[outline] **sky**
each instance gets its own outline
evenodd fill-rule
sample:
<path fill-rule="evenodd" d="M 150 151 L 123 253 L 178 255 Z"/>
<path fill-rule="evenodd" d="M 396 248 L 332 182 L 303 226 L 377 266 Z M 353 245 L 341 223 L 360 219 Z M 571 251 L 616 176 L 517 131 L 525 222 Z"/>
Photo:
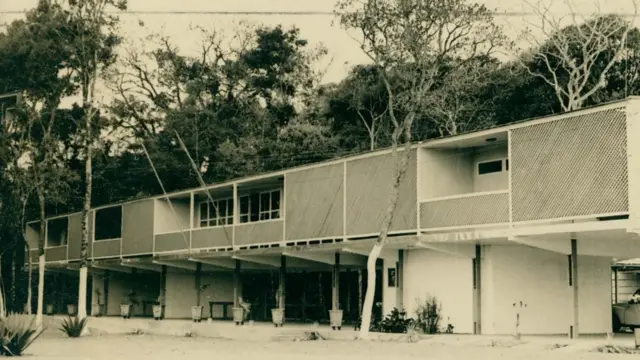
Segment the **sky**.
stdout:
<path fill-rule="evenodd" d="M 316 68 L 324 73 L 322 83 L 336 82 L 344 78 L 351 66 L 369 61 L 351 35 L 337 25 L 332 24 L 335 18 L 331 14 L 336 0 L 136 0 L 129 0 L 129 13 L 121 15 L 121 33 L 126 37 L 128 42 L 137 45 L 150 43 L 144 41 L 145 37 L 153 33 L 158 33 L 169 37 L 176 46 L 185 54 L 192 54 L 198 49 L 199 39 L 198 34 L 189 30 L 190 26 L 195 25 L 215 30 L 229 36 L 241 20 L 256 24 L 273 25 L 281 24 L 285 27 L 297 26 L 300 30 L 301 37 L 307 39 L 312 47 L 322 43 L 328 50 L 328 57 L 317 63 Z M 504 27 L 505 33 L 515 39 L 530 24 L 537 25 L 536 17 L 531 15 L 531 8 L 525 1 L 536 2 L 540 0 L 477 0 L 498 13 L 508 13 L 496 16 L 496 22 Z M 24 15 L 22 11 L 34 7 L 38 0 L 0 0 L 0 24 L 7 23 Z M 633 13 L 632 0 L 601 0 L 601 12 Z M 583 1 L 572 0 L 573 8 L 581 14 L 588 15 L 597 10 L 594 0 Z M 551 10 L 558 14 L 568 14 L 571 8 L 565 6 L 565 0 L 544 0 L 552 4 Z M 299 12 L 296 14 L 214 14 L 209 12 Z M 314 12 L 317 14 L 299 14 L 302 12 Z M 507 53 L 502 56 L 512 56 L 514 53 Z"/>

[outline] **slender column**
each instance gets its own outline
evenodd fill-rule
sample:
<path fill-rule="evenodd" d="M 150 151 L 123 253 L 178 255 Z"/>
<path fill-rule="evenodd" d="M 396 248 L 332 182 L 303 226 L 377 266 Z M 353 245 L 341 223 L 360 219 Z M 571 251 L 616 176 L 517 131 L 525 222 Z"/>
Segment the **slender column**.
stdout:
<path fill-rule="evenodd" d="M 279 303 L 278 305 L 279 309 L 285 309 L 286 282 L 286 256 L 282 255 L 281 258 L 280 277 L 278 293 L 279 295 Z"/>
<path fill-rule="evenodd" d="M 477 320 L 476 329 L 476 334 L 482 334 L 482 278 L 481 274 L 482 254 L 482 249 L 481 245 L 475 245 L 475 268 L 476 300 L 476 322 Z"/>
<path fill-rule="evenodd" d="M 613 290 L 614 298 L 614 303 L 617 304 L 618 302 L 618 268 L 614 269 L 614 292 Z"/>
<path fill-rule="evenodd" d="M 577 243 L 577 239 L 572 235 L 571 244 L 571 253 L 570 257 L 571 261 L 571 273 L 570 280 L 573 292 L 573 311 L 572 324 L 570 330 L 570 337 L 574 339 L 578 338 L 579 334 L 579 285 L 578 266 Z"/>
<path fill-rule="evenodd" d="M 336 252 L 335 255 L 335 259 L 333 268 L 332 287 L 332 310 L 339 310 L 340 305 L 339 304 L 339 298 L 340 276 L 340 254 Z"/>
<path fill-rule="evenodd" d="M 400 249 L 398 252 L 398 261 L 396 265 L 396 307 L 399 309 L 404 309 L 403 298 L 403 279 L 404 257 L 404 250 Z"/>
<path fill-rule="evenodd" d="M 240 306 L 240 297 L 242 296 L 241 281 L 240 277 L 241 269 L 241 264 L 240 260 L 235 259 L 235 267 L 233 277 L 234 291 L 233 289 L 234 297 L 234 301 L 233 299 L 234 307 L 237 307 L 236 308 Z"/>
<path fill-rule="evenodd" d="M 201 281 L 202 263 L 198 262 L 196 265 L 195 281 L 196 297 L 196 306 L 200 306 L 200 301 L 201 293 L 200 288 L 201 290 Z"/>
<path fill-rule="evenodd" d="M 106 270 L 104 274 L 103 288 L 104 300 L 104 316 L 108 315 L 108 305 L 109 291 L 109 287 L 110 271 Z"/>

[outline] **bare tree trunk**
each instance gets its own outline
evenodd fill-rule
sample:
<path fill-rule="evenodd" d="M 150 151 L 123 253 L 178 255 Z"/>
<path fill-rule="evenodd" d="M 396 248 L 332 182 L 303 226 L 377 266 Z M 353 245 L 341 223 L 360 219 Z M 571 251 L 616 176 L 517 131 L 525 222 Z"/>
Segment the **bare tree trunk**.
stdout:
<path fill-rule="evenodd" d="M 88 110 L 85 106 L 86 126 L 86 143 L 85 148 L 86 152 L 85 169 L 85 181 L 86 187 L 82 215 L 82 219 L 81 264 L 79 276 L 78 309 L 78 319 L 85 319 L 87 315 L 86 307 L 88 266 L 89 253 L 88 255 L 89 233 L 88 224 L 91 205 L 92 187 L 92 149 L 91 142 L 92 128 L 91 124 L 93 112 L 92 106 L 89 106 Z"/>
<path fill-rule="evenodd" d="M 36 324 L 41 327 L 43 323 L 44 286 L 45 266 L 45 254 L 44 250 L 46 238 L 46 226 L 45 203 L 45 199 L 43 191 L 41 188 L 42 184 L 37 187 L 37 191 L 40 209 L 40 229 L 38 245 L 39 272 L 38 281 L 38 296 L 36 316 Z"/>
<path fill-rule="evenodd" d="M 0 255 L 0 319 L 4 318 L 6 315 L 6 304 L 4 300 L 5 299 L 4 282 L 2 279 L 2 255 Z"/>

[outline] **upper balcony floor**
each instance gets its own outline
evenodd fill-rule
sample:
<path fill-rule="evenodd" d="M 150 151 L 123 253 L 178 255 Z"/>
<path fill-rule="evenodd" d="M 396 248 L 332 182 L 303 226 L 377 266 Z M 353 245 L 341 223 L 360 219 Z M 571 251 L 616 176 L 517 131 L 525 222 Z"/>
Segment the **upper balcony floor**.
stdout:
<path fill-rule="evenodd" d="M 415 144 L 411 151 L 408 171 L 400 186 L 400 196 L 391 227 L 391 234 L 413 234 L 485 227 L 501 227 L 525 224 L 627 216 L 640 207 L 640 191 L 633 191 L 640 181 L 640 142 L 633 141 L 633 134 L 640 133 L 640 99 L 630 99 L 593 108 L 532 120 L 497 128 Z M 225 250 L 328 242 L 373 237 L 378 233 L 387 207 L 394 166 L 389 149 L 242 179 L 142 200 L 92 209 L 89 218 L 90 255 L 96 259 L 200 251 Z M 45 236 L 47 261 L 78 260 L 80 255 L 81 215 L 77 213 L 48 219 Z M 27 236 L 34 249 L 40 230 L 37 222 L 28 224 Z"/>

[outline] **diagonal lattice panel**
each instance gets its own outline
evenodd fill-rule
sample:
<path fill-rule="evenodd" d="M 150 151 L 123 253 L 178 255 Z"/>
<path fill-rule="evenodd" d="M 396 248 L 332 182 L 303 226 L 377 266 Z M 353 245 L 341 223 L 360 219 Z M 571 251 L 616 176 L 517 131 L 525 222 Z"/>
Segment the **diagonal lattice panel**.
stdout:
<path fill-rule="evenodd" d="M 495 224 L 508 222 L 508 193 L 503 193 L 481 194 L 449 199 L 445 199 L 425 202 L 420 204 L 421 220 L 420 224 L 423 229 L 433 228 L 478 225 Z"/>
<path fill-rule="evenodd" d="M 578 115 L 549 122 L 511 130 L 511 146 L 510 163 L 512 195 L 512 216 L 514 222 L 603 214 L 628 211 L 626 117 L 623 107 Z"/>

